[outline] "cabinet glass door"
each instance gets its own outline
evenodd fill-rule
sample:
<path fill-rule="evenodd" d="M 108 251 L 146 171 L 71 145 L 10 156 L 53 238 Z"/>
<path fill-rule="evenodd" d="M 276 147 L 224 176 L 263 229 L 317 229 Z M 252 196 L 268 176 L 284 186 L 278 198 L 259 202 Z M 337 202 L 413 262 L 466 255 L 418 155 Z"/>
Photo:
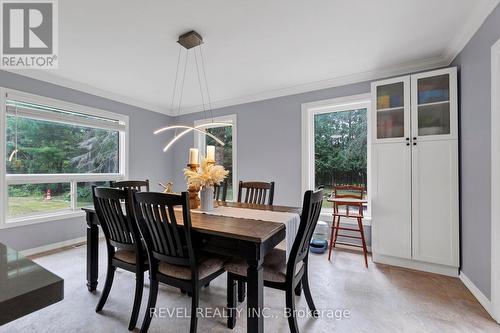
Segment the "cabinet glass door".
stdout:
<path fill-rule="evenodd" d="M 451 107 L 450 104 L 450 78 L 449 74 L 426 77 L 417 79 L 417 112 L 418 136 L 445 135 L 450 134 L 451 127 L 450 114 Z"/>
<path fill-rule="evenodd" d="M 405 96 L 404 92 L 405 86 L 403 81 L 389 84 L 376 86 L 376 139 L 404 138 L 405 133 Z"/>

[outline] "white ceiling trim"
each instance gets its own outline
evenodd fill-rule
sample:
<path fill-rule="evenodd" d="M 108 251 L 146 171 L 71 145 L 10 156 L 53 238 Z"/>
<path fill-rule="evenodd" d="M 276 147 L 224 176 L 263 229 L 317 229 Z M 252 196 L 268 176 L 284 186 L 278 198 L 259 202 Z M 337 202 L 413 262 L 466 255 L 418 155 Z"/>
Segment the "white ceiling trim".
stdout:
<path fill-rule="evenodd" d="M 490 0 L 482 6 L 478 6 L 477 10 L 469 16 L 468 21 L 463 25 L 463 29 L 457 33 L 456 37 L 450 41 L 443 54 L 443 58 L 450 64 L 455 58 L 463 49 L 482 25 L 487 18 L 492 12 L 499 4 L 500 0 Z"/>
<path fill-rule="evenodd" d="M 111 92 L 107 90 L 97 88 L 87 84 L 68 79 L 51 74 L 46 70 L 27 70 L 23 69 L 21 70 L 3 69 L 2 70 L 10 72 L 19 75 L 39 80 L 64 87 L 104 98 L 121 103 L 168 115 L 170 114 L 167 109 L 125 96 Z"/>

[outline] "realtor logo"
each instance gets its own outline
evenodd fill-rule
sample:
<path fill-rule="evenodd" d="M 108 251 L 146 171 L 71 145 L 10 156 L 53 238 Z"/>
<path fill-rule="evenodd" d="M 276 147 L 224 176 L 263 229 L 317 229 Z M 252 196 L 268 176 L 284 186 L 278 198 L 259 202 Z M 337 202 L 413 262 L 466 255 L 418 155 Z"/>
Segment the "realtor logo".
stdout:
<path fill-rule="evenodd" d="M 58 31 L 57 18 L 57 0 L 47 0 L 39 1 L 35 0 L 27 1 L 0 0 L 1 8 L 2 27 L 1 38 L 1 67 L 6 68 L 18 69 L 29 68 L 39 68 L 46 69 L 57 68 L 57 36 Z"/>

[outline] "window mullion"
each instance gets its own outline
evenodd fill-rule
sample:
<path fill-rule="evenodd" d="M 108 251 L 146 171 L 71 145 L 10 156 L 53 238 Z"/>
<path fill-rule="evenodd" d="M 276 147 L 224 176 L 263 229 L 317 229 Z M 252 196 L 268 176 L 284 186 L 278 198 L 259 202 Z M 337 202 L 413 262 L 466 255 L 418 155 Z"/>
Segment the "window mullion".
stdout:
<path fill-rule="evenodd" d="M 72 211 L 76 211 L 77 209 L 77 183 L 74 179 L 72 182 L 71 180 L 71 207 Z"/>

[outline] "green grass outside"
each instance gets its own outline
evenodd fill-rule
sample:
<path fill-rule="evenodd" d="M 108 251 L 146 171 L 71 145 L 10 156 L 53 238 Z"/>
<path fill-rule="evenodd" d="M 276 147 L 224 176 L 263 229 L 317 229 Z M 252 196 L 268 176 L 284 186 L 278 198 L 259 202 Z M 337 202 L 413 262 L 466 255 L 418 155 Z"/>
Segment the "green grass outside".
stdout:
<path fill-rule="evenodd" d="M 57 211 L 61 210 L 70 209 L 70 201 L 67 200 L 67 197 L 54 197 L 50 200 L 45 200 L 38 196 L 32 196 L 28 197 L 9 197 L 8 202 L 8 217 L 16 217 L 20 216 L 27 215 Z"/>

